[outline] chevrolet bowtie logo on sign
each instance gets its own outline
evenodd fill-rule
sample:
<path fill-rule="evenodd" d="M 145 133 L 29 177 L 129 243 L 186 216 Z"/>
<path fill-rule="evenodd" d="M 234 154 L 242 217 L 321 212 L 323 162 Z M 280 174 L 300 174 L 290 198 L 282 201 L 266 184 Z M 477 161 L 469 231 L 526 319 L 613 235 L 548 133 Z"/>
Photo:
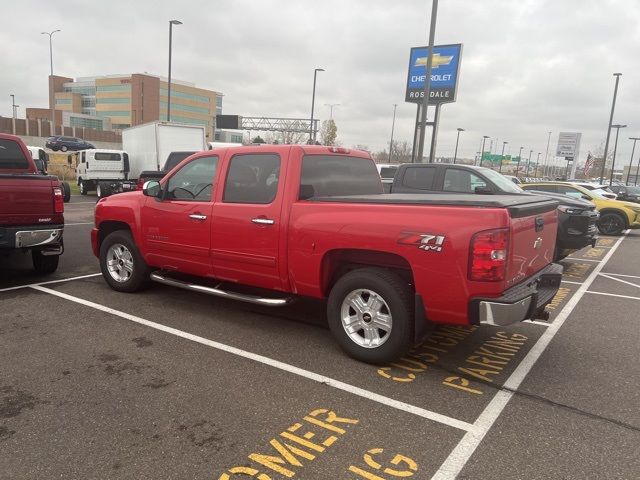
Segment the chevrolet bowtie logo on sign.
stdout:
<path fill-rule="evenodd" d="M 443 56 L 434 52 L 432 62 L 432 69 L 436 69 L 443 65 L 449 65 L 454 57 L 452 56 Z M 426 68 L 427 64 L 427 56 L 417 58 L 414 66 L 419 67 L 417 66 L 422 66 Z"/>
<path fill-rule="evenodd" d="M 430 79 L 430 105 L 453 102 L 455 101 L 462 49 L 462 44 L 433 46 L 432 67 Z M 409 102 L 421 103 L 424 96 L 424 90 L 428 52 L 428 47 L 415 47 L 411 49 L 405 101 Z"/>

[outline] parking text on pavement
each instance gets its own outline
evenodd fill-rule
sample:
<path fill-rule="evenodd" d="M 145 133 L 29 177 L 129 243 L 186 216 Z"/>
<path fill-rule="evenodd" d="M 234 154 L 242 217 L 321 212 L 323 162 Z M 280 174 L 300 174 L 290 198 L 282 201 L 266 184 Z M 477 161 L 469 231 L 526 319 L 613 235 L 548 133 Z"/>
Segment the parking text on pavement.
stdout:
<path fill-rule="evenodd" d="M 412 459 L 404 455 L 398 453 L 389 455 L 385 453 L 383 448 L 374 448 L 367 451 L 363 456 L 363 460 L 364 464 L 353 465 L 349 466 L 348 471 L 368 480 L 389 480 L 397 478 L 408 478 L 414 476 L 418 470 L 418 464 Z"/>

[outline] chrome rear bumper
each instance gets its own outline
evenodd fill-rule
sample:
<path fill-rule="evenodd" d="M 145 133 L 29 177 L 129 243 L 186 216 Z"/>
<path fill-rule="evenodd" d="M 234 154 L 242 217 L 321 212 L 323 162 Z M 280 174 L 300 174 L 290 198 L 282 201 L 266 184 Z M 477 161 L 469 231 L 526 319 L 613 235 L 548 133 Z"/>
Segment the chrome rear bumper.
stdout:
<path fill-rule="evenodd" d="M 51 229 L 25 230 L 17 231 L 15 235 L 15 248 L 23 248 L 48 245 L 50 244 L 59 243 L 62 236 L 63 229 L 59 228 L 55 228 Z"/>

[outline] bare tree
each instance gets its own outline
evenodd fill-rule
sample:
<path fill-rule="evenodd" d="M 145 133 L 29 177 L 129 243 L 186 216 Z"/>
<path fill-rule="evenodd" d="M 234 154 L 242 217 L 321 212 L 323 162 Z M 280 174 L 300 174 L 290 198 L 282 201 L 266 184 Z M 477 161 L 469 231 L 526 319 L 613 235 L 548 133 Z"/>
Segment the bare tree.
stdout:
<path fill-rule="evenodd" d="M 337 137 L 337 127 L 334 120 L 330 119 L 322 122 L 321 130 L 320 131 L 321 141 L 323 145 L 330 146 L 334 145 Z"/>

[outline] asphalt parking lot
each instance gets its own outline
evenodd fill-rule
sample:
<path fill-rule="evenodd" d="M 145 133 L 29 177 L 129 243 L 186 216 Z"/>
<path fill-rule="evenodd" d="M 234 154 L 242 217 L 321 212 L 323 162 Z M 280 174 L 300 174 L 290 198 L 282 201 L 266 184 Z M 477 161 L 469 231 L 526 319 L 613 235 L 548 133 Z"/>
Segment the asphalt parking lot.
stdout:
<path fill-rule="evenodd" d="M 306 300 L 280 310 L 271 310 L 157 285 L 137 295 L 112 292 L 101 277 L 89 243 L 95 197 L 74 197 L 66 206 L 65 252 L 57 273 L 46 278 L 33 275 L 27 258 L 12 258 L 0 277 L 0 477 L 10 479 L 62 478 L 209 479 L 350 479 L 637 478 L 640 471 L 640 377 L 637 370 L 640 339 L 640 230 L 619 237 L 601 237 L 596 248 L 578 252 L 566 260 L 563 285 L 550 307 L 551 322 L 526 322 L 510 328 L 441 327 L 407 357 L 391 365 L 373 366 L 353 361 L 340 352 L 325 324 L 323 304 Z"/>

